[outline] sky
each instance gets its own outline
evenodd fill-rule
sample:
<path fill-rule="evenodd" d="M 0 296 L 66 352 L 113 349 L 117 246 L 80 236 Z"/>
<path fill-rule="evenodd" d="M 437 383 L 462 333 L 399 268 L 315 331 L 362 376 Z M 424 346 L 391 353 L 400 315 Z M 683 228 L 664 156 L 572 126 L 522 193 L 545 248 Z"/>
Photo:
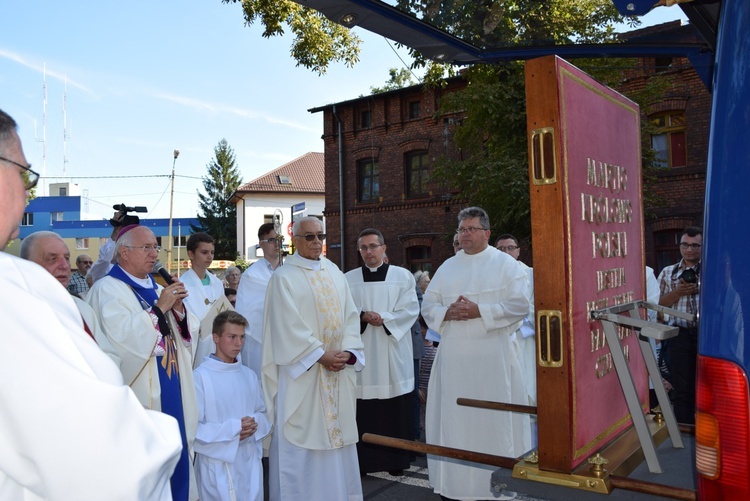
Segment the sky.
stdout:
<path fill-rule="evenodd" d="M 204 192 L 202 182 L 217 144 L 224 138 L 233 149 L 244 182 L 250 181 L 310 151 L 323 151 L 323 115 L 308 113 L 308 109 L 365 95 L 388 80 L 388 70 L 409 64 L 408 54 L 383 37 L 355 28 L 356 34 L 364 40 L 359 61 L 353 68 L 334 63 L 323 77 L 297 64 L 290 56 L 291 36 L 263 38 L 261 25 L 245 26 L 240 4 L 225 4 L 218 0 L 133 0 L 126 2 L 51 0 L 24 1 L 0 0 L 0 19 L 4 19 L 0 40 L 0 108 L 16 119 L 27 160 L 44 178 L 37 189 L 38 197 L 49 184 L 68 181 L 78 184 L 84 197 L 82 209 L 87 219 L 110 218 L 115 204 L 148 207 L 150 218 L 170 216 L 170 173 L 175 168 L 174 217 L 194 217 L 199 210 L 197 192 Z M 643 18 L 644 26 L 684 17 L 679 7 L 661 7 Z M 47 103 L 45 128 L 44 99 L 45 67 Z M 181 152 L 175 161 L 174 150 Z"/>

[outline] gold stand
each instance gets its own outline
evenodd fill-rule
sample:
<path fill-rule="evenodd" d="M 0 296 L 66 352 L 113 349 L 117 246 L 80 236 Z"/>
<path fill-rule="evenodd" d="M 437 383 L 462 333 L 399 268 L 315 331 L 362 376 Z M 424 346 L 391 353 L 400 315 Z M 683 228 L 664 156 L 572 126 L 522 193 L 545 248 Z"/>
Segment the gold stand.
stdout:
<path fill-rule="evenodd" d="M 614 488 L 609 476 L 626 476 L 645 460 L 635 429 L 632 427 L 589 459 L 587 464 L 580 465 L 570 474 L 539 470 L 538 459 L 535 451 L 514 466 L 512 477 L 517 478 L 557 485 L 605 494 L 609 494 Z M 660 424 L 656 419 L 647 419 L 649 432 L 657 446 L 663 442 L 669 435 L 663 419 Z"/>

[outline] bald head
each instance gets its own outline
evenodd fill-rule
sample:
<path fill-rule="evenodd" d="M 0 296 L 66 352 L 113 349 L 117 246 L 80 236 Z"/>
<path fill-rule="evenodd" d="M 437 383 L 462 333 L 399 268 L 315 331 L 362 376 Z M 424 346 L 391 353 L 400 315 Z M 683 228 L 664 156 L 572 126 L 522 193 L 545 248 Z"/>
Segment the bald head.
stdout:
<path fill-rule="evenodd" d="M 55 233 L 50 231 L 40 231 L 32 234 L 23 239 L 20 249 L 20 257 L 38 264 L 46 270 L 65 287 L 67 288 L 70 280 L 70 253 L 67 246 L 61 237 Z"/>

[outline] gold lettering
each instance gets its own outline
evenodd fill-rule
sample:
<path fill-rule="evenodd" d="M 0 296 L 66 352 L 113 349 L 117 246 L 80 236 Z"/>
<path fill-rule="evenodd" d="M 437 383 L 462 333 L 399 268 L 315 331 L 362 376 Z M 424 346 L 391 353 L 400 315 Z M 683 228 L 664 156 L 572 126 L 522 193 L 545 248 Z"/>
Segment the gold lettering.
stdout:
<path fill-rule="evenodd" d="M 599 350 L 603 348 L 607 345 L 606 342 L 606 337 L 604 333 L 601 329 L 595 329 L 590 331 L 591 337 L 591 351 L 592 353 Z"/>
<path fill-rule="evenodd" d="M 597 281 L 597 293 L 607 289 L 611 289 L 620 287 L 626 284 L 625 274 L 625 270 L 624 266 L 619 268 L 613 268 L 605 270 L 600 270 L 596 271 Z"/>
<path fill-rule="evenodd" d="M 617 257 L 626 257 L 628 253 L 627 250 L 627 239 L 626 232 L 592 232 L 593 258 L 595 259 L 598 253 L 602 258 Z"/>
<path fill-rule="evenodd" d="M 626 168 L 609 163 L 599 162 L 589 157 L 587 160 L 587 174 L 586 181 L 587 185 L 607 189 L 611 192 L 618 193 L 627 189 L 628 180 Z"/>
<path fill-rule="evenodd" d="M 596 359 L 595 366 L 596 375 L 598 379 L 604 376 L 613 370 L 614 366 L 613 365 L 612 356 L 610 352 Z"/>

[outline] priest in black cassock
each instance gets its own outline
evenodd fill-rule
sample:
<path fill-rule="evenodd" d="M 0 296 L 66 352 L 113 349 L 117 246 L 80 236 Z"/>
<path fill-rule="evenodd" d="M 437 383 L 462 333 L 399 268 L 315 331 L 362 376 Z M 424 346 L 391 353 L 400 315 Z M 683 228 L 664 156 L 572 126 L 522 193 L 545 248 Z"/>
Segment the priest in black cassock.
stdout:
<path fill-rule="evenodd" d="M 419 313 L 419 305 L 415 291 L 415 280 L 409 270 L 384 263 L 386 247 L 382 233 L 376 229 L 371 228 L 361 231 L 358 240 L 358 248 L 365 265 L 345 273 L 353 299 L 360 312 L 360 330 L 368 363 L 357 375 L 357 423 L 360 436 L 365 433 L 371 433 L 406 439 L 410 439 L 411 413 L 412 406 L 411 393 L 414 388 L 414 371 L 411 329 Z M 410 457 L 408 452 L 365 443 L 360 440 L 357 444 L 360 474 L 383 471 L 398 475 L 409 467 Z"/>

